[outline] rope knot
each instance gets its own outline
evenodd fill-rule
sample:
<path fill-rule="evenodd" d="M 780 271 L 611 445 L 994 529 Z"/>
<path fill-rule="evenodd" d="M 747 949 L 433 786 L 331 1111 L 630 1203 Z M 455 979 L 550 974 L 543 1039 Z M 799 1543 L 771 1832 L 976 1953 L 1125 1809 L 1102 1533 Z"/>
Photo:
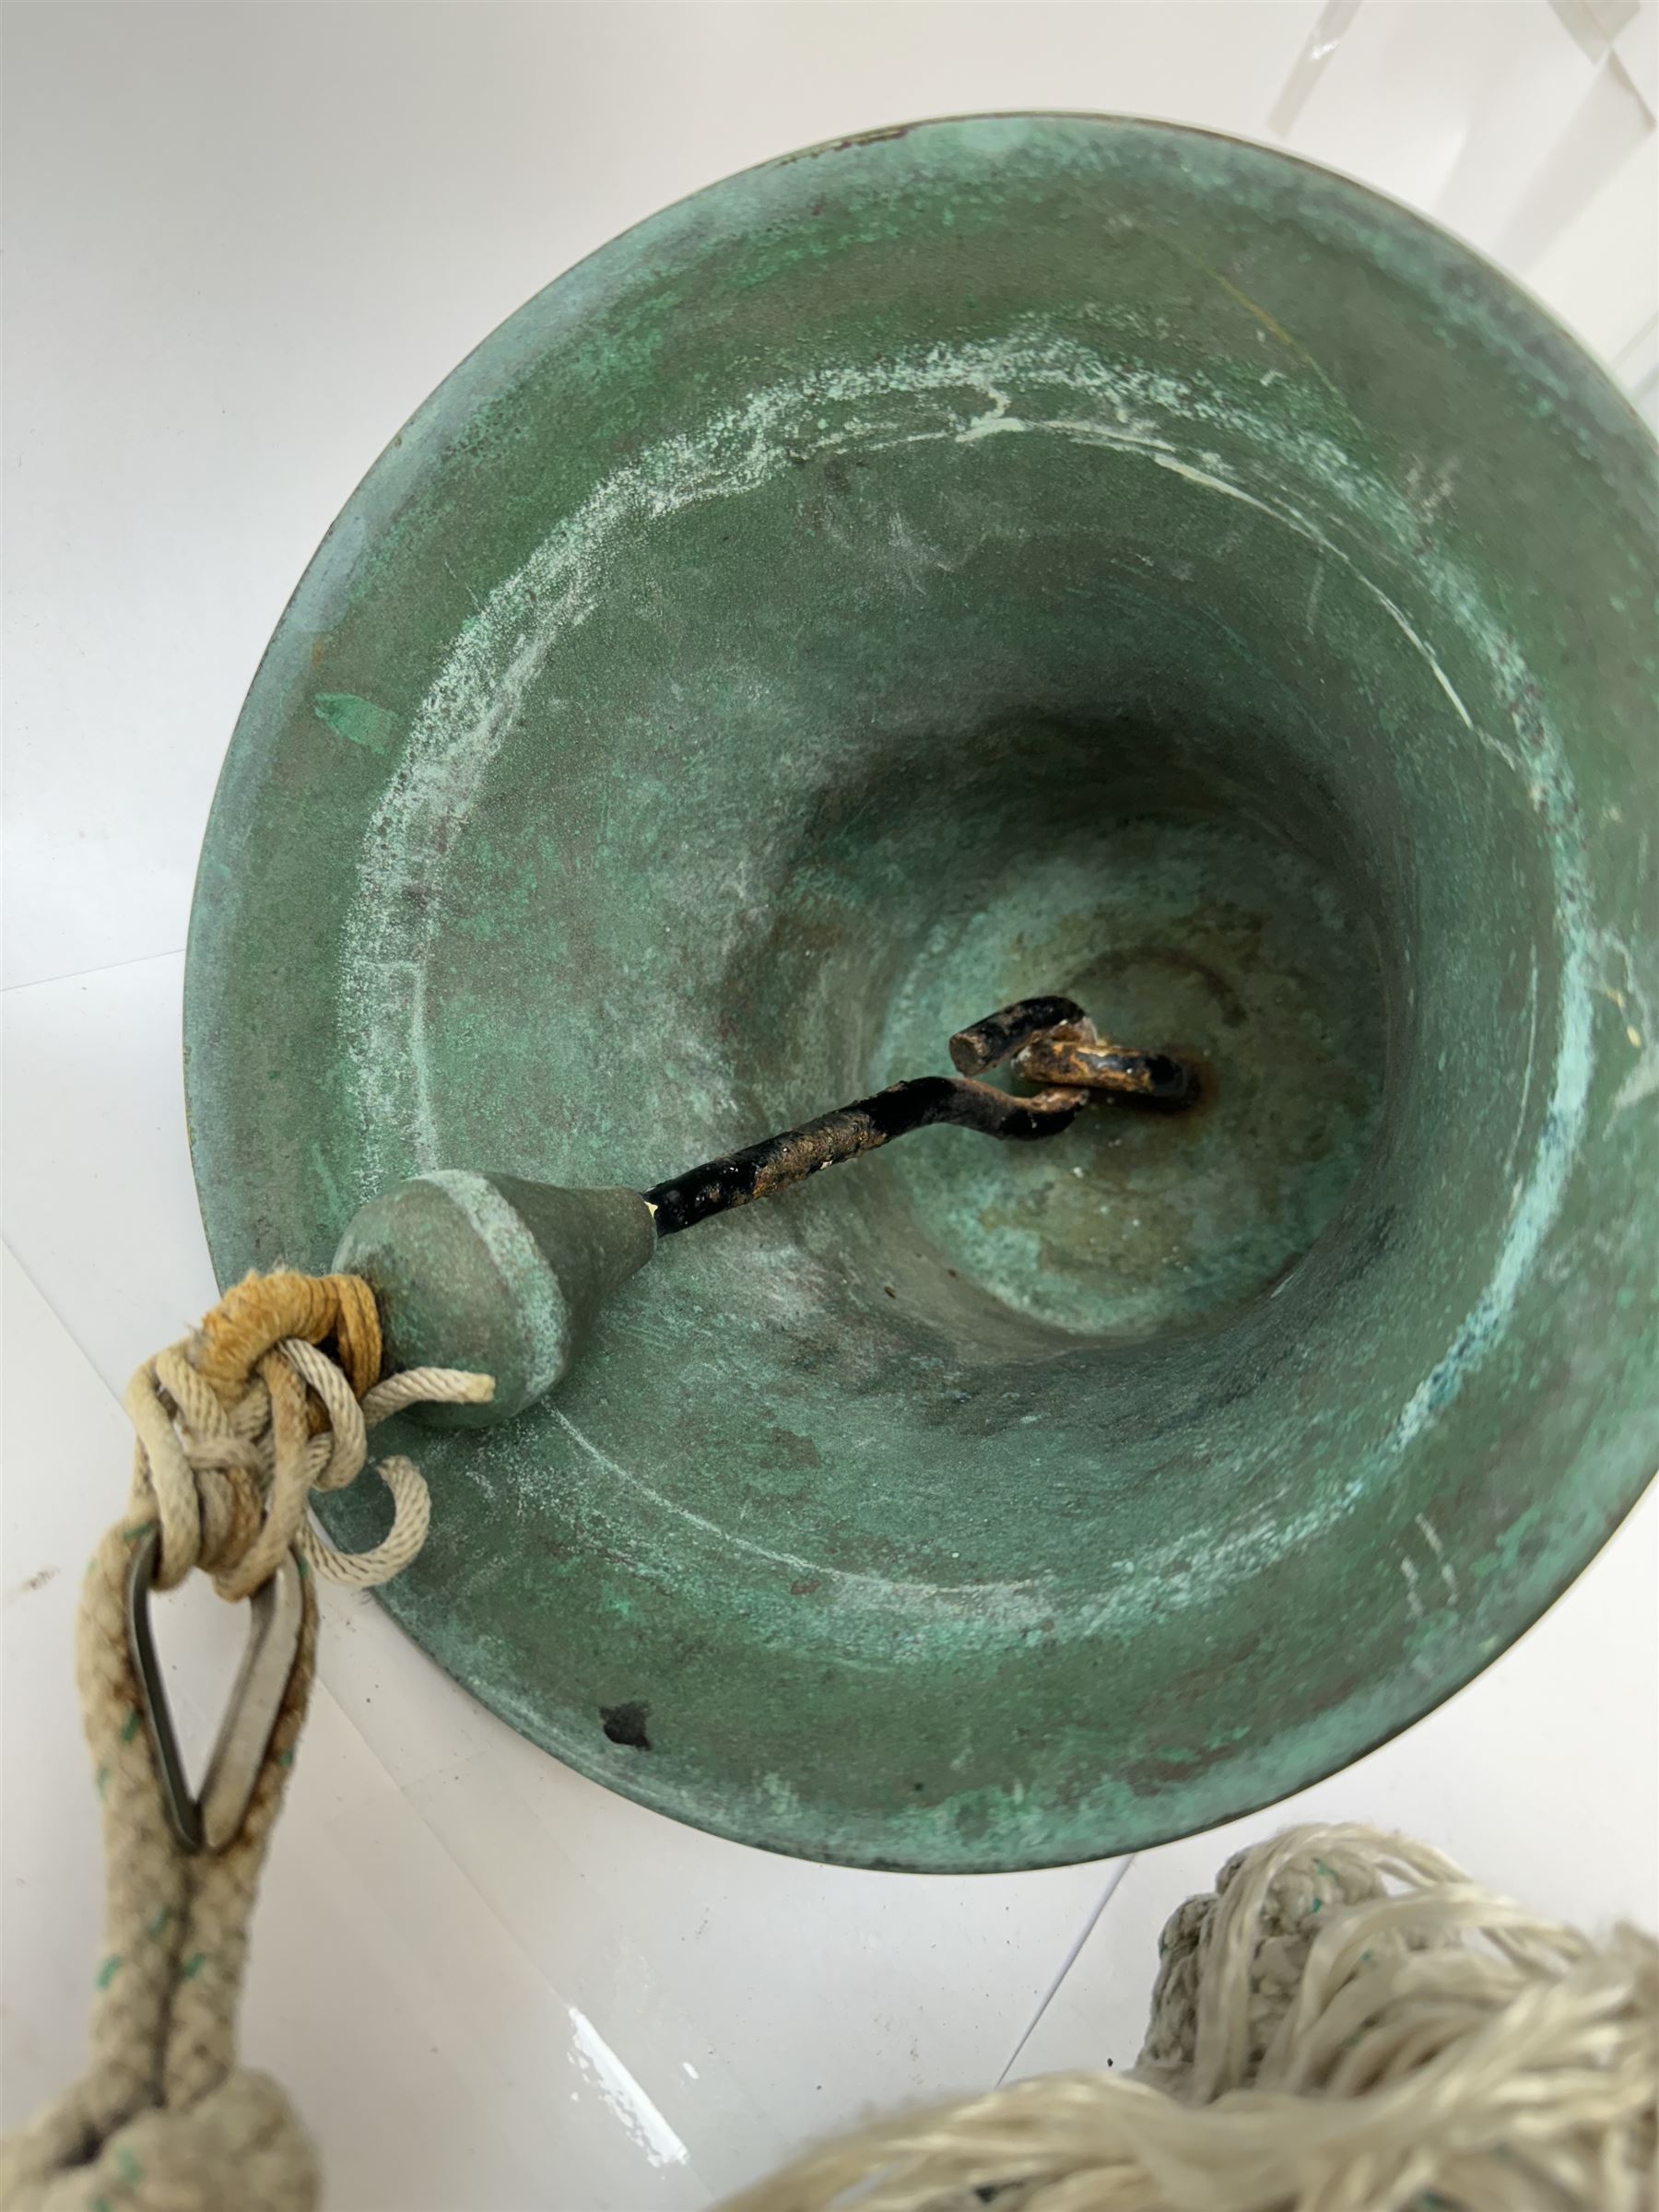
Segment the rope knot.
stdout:
<path fill-rule="evenodd" d="M 88 2206 L 121 2206 L 121 2212 L 229 2212 L 231 2207 L 259 2207 L 259 2212 L 312 2212 L 320 2198 L 320 2173 L 314 2149 L 279 2085 L 264 2074 L 236 2068 L 188 2109 L 148 2107 L 106 2136 L 86 2128 L 86 2114 L 75 2092 L 7 2143 L 0 2156 L 0 2178 L 10 2212 L 85 2212 Z"/>
<path fill-rule="evenodd" d="M 373 1294 L 367 1283 L 353 1276 L 310 1277 L 282 1269 L 266 1276 L 251 1275 L 226 1293 L 194 1335 L 147 1360 L 129 1382 L 124 1401 L 137 1434 L 132 1504 L 133 1520 L 157 1520 L 161 1533 L 157 1586 L 172 1588 L 195 1566 L 210 1573 L 221 1596 L 233 1600 L 253 1594 L 293 1548 L 325 1578 L 361 1589 L 382 1583 L 406 1566 L 422 1547 L 429 1521 L 429 1496 L 417 1467 L 406 1457 L 391 1456 L 377 1466 L 394 1505 L 393 1527 L 382 1543 L 360 1554 L 341 1553 L 308 1518 L 311 1492 L 340 1488 L 356 1478 L 368 1458 L 367 1430 L 392 1414 L 418 1402 L 480 1403 L 494 1394 L 490 1377 L 427 1368 L 379 1381 L 383 1347 Z"/>
<path fill-rule="evenodd" d="M 266 1354 L 290 1338 L 330 1349 L 358 1400 L 364 1397 L 379 1379 L 383 1352 L 375 1296 L 365 1280 L 347 1274 L 316 1277 L 282 1268 L 263 1276 L 252 1273 L 231 1288 L 205 1317 L 187 1346 L 191 1362 L 228 1409 L 235 1407 Z"/>

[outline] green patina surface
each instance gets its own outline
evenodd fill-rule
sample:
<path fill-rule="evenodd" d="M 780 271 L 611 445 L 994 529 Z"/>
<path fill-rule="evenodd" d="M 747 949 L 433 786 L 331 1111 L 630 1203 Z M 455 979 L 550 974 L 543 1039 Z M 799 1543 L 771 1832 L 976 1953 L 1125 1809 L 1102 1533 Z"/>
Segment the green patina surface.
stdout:
<path fill-rule="evenodd" d="M 436 1169 L 635 1188 L 900 1076 L 944 1069 L 947 1033 L 1024 992 L 1072 992 L 1108 1030 L 1205 1054 L 1214 1096 L 1189 1119 L 1109 1114 L 1029 1149 L 939 1130 L 673 1241 L 604 1308 L 588 1349 L 546 1401 L 496 1430 L 410 1437 L 434 1489 L 432 1538 L 387 1603 L 446 1667 L 550 1751 L 654 1806 L 755 1843 L 859 1864 L 956 1870 L 1058 1863 L 1208 1826 L 1331 1771 L 1434 1705 L 1535 1618 L 1629 1508 L 1659 1450 L 1659 994 L 1653 443 L 1613 387 L 1550 322 L 1480 261 L 1400 209 L 1291 160 L 1199 134 L 1081 117 L 935 123 L 794 158 L 727 182 L 628 234 L 535 299 L 458 369 L 366 479 L 302 582 L 249 696 L 210 823 L 193 923 L 185 1025 L 195 1162 L 218 1267 L 327 1263 L 348 1215 L 388 1184 Z M 337 1535 L 366 1541 L 378 1506 L 349 1492 L 329 1508 Z"/>
<path fill-rule="evenodd" d="M 318 717 L 339 735 L 377 754 L 392 751 L 399 733 L 397 717 L 371 700 L 349 694 L 322 693 L 313 698 L 312 706 Z"/>

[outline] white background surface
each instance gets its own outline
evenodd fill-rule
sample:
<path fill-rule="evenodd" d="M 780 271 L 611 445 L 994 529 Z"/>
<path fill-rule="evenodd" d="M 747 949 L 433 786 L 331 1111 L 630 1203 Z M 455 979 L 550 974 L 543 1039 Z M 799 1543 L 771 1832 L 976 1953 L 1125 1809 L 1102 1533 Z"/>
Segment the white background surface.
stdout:
<path fill-rule="evenodd" d="M 74 2072 L 97 1937 L 97 1836 L 68 1679 L 69 1626 L 80 1563 L 124 1494 L 128 1441 L 115 1394 L 136 1359 L 180 1331 L 214 1296 L 189 1175 L 177 1065 L 182 950 L 194 853 L 225 743 L 257 657 L 312 547 L 374 454 L 458 358 L 543 282 L 631 220 L 730 170 L 812 140 L 932 112 L 1030 106 L 1148 112 L 1244 132 L 1340 165 L 1438 215 L 1539 288 L 1652 408 L 1659 383 L 1653 124 L 1659 9 L 1621 0 L 1044 5 L 691 5 L 14 6 L 6 11 L 6 781 L 4 1811 L 0 1883 L 6 2117 L 15 2119 Z M 1305 1811 L 1409 1828 L 1537 1906 L 1586 1924 L 1659 1917 L 1659 1501 L 1651 1496 L 1560 1606 L 1477 1685 L 1406 1736 L 1285 1808 L 1120 1865 L 954 1882 L 851 1874 L 769 1858 L 675 1827 L 561 1770 L 471 1704 L 366 1601 L 331 1600 L 320 1693 L 256 1924 L 245 2048 L 288 2082 L 325 2152 L 333 2212 L 577 2212 L 700 2205 L 870 2103 L 982 2086 L 1010 2070 L 1134 2059 L 1161 1919 L 1239 1844 Z M 226 1622 L 191 1606 L 171 1639 L 182 1662 L 223 1651 Z M 182 1667 L 185 1715 L 209 1668 Z"/>

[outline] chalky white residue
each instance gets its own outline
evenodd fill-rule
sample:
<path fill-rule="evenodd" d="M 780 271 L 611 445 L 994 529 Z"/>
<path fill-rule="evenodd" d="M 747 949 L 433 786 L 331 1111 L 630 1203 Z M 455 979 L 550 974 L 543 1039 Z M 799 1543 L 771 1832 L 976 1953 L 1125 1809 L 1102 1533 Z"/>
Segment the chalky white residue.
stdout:
<path fill-rule="evenodd" d="M 530 690 L 558 643 L 591 614 L 603 586 L 604 552 L 620 528 L 757 488 L 804 457 L 947 441 L 971 443 L 997 428 L 1053 431 L 1081 441 L 1156 455 L 1167 451 L 1143 409 L 1180 399 L 1172 380 L 1113 369 L 1073 344 L 1018 336 L 956 350 L 940 347 L 867 367 L 832 369 L 812 383 L 763 388 L 698 431 L 670 438 L 614 475 L 550 534 L 522 569 L 498 587 L 466 626 L 417 713 L 402 756 L 368 827 L 344 932 L 341 1040 L 372 1181 L 388 1182 L 412 1158 L 420 1168 L 441 1165 L 424 1053 L 426 977 L 441 902 L 430 898 L 444 848 L 463 827 Z M 1091 401 L 1094 414 L 1010 422 L 1004 382 L 1016 379 Z M 920 426 L 856 411 L 883 399 L 937 401 L 933 419 Z"/>
<path fill-rule="evenodd" d="M 1427 640 L 1345 547 L 1296 508 L 1232 481 L 1201 434 L 1219 429 L 1328 488 L 1335 507 L 1388 546 L 1413 544 L 1423 520 L 1402 494 L 1357 470 L 1340 446 L 1272 415 L 1248 417 L 1218 394 L 1097 353 L 1030 323 L 996 340 L 921 350 L 765 388 L 696 430 L 668 439 L 605 481 L 469 618 L 416 716 L 402 757 L 368 828 L 343 936 L 341 1050 L 361 1133 L 368 1180 L 381 1182 L 442 1163 L 425 1057 L 425 983 L 442 903 L 429 893 L 525 700 L 560 641 L 589 618 L 604 587 L 606 555 L 619 530 L 759 488 L 805 458 L 950 441 L 971 468 L 973 449 L 1000 435 L 1052 435 L 1171 471 L 1203 491 L 1241 502 L 1308 540 L 1378 601 L 1429 670 L 1459 722 L 1518 776 L 1547 825 L 1564 926 L 1553 1085 L 1538 1141 L 1486 1289 L 1401 1414 L 1382 1453 L 1340 1494 L 1292 1520 L 1266 1514 L 1213 1548 L 1199 1575 L 1171 1557 L 1131 1560 L 1105 1611 L 1115 1618 L 1205 1600 L 1214 1583 L 1283 1555 L 1349 1506 L 1435 1418 L 1500 1333 L 1558 1211 L 1585 1122 L 1593 1062 L 1591 964 L 1582 922 L 1591 910 L 1579 860 L 1563 829 L 1573 804 L 1570 772 L 1554 733 L 1541 724 L 1530 762 L 1476 723 Z M 1439 552 L 1417 564 L 1422 583 L 1467 649 L 1500 673 L 1518 658 L 1471 582 Z M 1627 1087 L 1632 1103 L 1659 1079 L 1641 1064 Z"/>
<path fill-rule="evenodd" d="M 677 1533 L 688 1526 L 701 1531 L 724 1551 L 737 1551 L 797 1578 L 806 1578 L 822 1586 L 829 1597 L 894 1614 L 902 1621 L 912 1620 L 922 1612 L 957 1613 L 1006 1634 L 1030 1631 L 1046 1613 L 1040 1597 L 1052 1578 L 1037 1576 L 1018 1581 L 958 1584 L 911 1581 L 847 1571 L 747 1538 L 737 1529 L 712 1521 L 677 1501 L 606 1453 L 555 1404 L 548 1410 L 586 1455 L 619 1488 L 670 1518 Z M 858 1666 L 856 1654 L 841 1652 L 841 1664 Z"/>

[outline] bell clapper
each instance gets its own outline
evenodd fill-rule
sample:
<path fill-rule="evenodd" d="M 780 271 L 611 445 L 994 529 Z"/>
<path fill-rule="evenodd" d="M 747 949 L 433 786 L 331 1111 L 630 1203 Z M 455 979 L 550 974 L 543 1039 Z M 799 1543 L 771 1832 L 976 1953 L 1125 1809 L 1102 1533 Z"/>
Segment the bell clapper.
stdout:
<path fill-rule="evenodd" d="M 1051 994 L 1022 1000 L 953 1035 L 948 1049 L 957 1076 L 911 1078 L 637 1193 L 625 1188 L 568 1190 L 502 1175 L 441 1170 L 397 1185 L 367 1203 L 349 1224 L 333 1262 L 336 1271 L 362 1276 L 374 1289 L 386 1337 L 386 1371 L 431 1365 L 478 1369 L 496 1377 L 496 1395 L 488 1405 L 428 1407 L 422 1417 L 442 1425 L 481 1425 L 511 1417 L 550 1389 L 565 1373 L 604 1299 L 649 1260 L 661 1239 L 736 1207 L 776 1195 L 817 1174 L 924 1126 L 957 1125 L 1003 1138 L 1035 1142 L 1062 1133 L 1097 1091 L 1168 1111 L 1194 1104 L 1200 1092 L 1196 1065 L 1168 1053 L 1133 1050 L 1101 1040 L 1081 1006 Z M 980 1078 L 1003 1065 L 1041 1088 L 1027 1097 L 1006 1092 Z"/>

